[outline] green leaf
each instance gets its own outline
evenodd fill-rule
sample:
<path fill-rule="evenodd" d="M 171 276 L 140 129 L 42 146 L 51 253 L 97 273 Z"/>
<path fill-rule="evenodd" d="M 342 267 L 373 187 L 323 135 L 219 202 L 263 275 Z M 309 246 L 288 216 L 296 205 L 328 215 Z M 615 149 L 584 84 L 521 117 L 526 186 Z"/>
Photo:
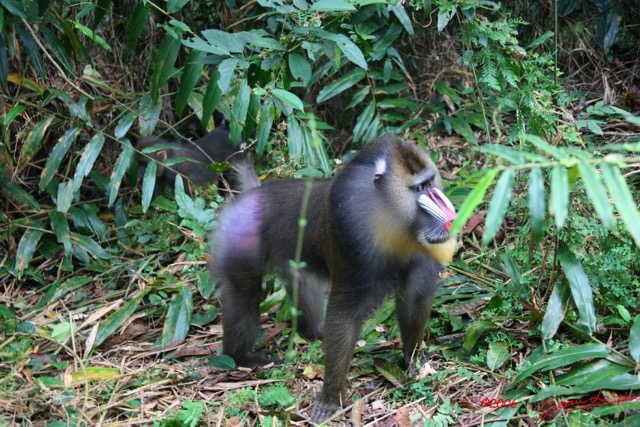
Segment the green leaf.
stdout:
<path fill-rule="evenodd" d="M 138 123 L 140 135 L 144 137 L 153 134 L 159 118 L 162 108 L 162 98 L 157 98 L 154 100 L 150 94 L 145 94 L 140 100 L 140 104 L 137 112 L 138 118 Z"/>
<path fill-rule="evenodd" d="M 63 244 L 65 251 L 65 255 L 69 256 L 72 252 L 72 246 L 70 236 L 70 232 L 69 225 L 68 221 L 66 217 L 63 213 L 56 211 L 49 211 L 48 214 L 50 221 L 51 227 L 55 234 L 57 239 L 57 242 Z"/>
<path fill-rule="evenodd" d="M 76 169 L 74 174 L 73 187 L 74 193 L 80 189 L 83 180 L 91 171 L 96 160 L 99 156 L 105 141 L 104 135 L 101 133 L 97 133 L 84 148 Z"/>
<path fill-rule="evenodd" d="M 527 158 L 523 152 L 515 150 L 509 147 L 499 144 L 484 144 L 478 149 L 485 153 L 493 155 L 498 156 L 511 163 L 516 165 L 523 164 L 527 162 Z"/>
<path fill-rule="evenodd" d="M 415 34 L 413 29 L 411 20 L 406 11 L 403 5 L 396 5 L 394 6 L 390 6 L 390 10 L 392 11 L 406 31 L 410 36 L 414 36 Z"/>
<path fill-rule="evenodd" d="M 167 3 L 167 13 L 172 14 L 176 13 L 177 12 L 185 5 L 190 1 L 188 0 L 168 0 Z"/>
<path fill-rule="evenodd" d="M 157 163 L 154 161 L 150 161 L 147 165 L 143 179 L 142 191 L 142 195 L 141 202 L 143 210 L 146 213 L 150 205 L 153 196 L 156 183 L 157 171 Z"/>
<path fill-rule="evenodd" d="M 112 51 L 111 47 L 105 39 L 94 33 L 91 29 L 76 21 L 74 25 L 79 31 L 86 35 L 86 36 L 108 52 Z"/>
<path fill-rule="evenodd" d="M 129 297 L 123 306 L 111 314 L 100 326 L 96 335 L 94 347 L 97 347 L 113 334 L 116 330 L 128 320 L 140 303 L 142 299 L 148 292 L 148 290 L 144 290 L 134 297 Z"/>
<path fill-rule="evenodd" d="M 75 233 L 71 233 L 76 244 L 91 254 L 95 258 L 105 260 L 109 260 L 111 257 L 110 253 L 99 245 L 96 241 L 89 237 Z"/>
<path fill-rule="evenodd" d="M 637 246 L 640 246 L 640 217 L 633 196 L 632 196 L 625 180 L 622 176 L 618 167 L 612 164 L 606 163 L 601 165 L 601 169 L 603 173 L 604 179 L 610 194 L 614 200 L 616 207 L 622 218 L 627 228 L 634 240 Z"/>
<path fill-rule="evenodd" d="M 67 341 L 70 337 L 77 329 L 76 325 L 68 322 L 62 322 L 55 325 L 51 332 L 51 336 L 53 340 L 59 343 L 63 343 Z"/>
<path fill-rule="evenodd" d="M 121 141 L 122 151 L 115 163 L 109 182 L 109 198 L 108 207 L 112 206 L 118 194 L 122 179 L 130 165 L 134 154 L 134 150 L 127 138 Z"/>
<path fill-rule="evenodd" d="M 354 140 L 355 142 L 366 141 L 366 133 L 373 127 L 372 124 L 376 115 L 375 102 L 371 101 L 358 117 L 355 125 L 353 130 Z"/>
<path fill-rule="evenodd" d="M 466 330 L 463 348 L 466 353 L 470 352 L 478 340 L 486 333 L 491 330 L 495 329 L 495 325 L 489 322 L 485 321 L 475 321 L 467 325 Z"/>
<path fill-rule="evenodd" d="M 479 204 L 483 202 L 487 190 L 492 183 L 495 177 L 499 173 L 499 168 L 490 169 L 482 178 L 466 198 L 458 211 L 457 216 L 453 222 L 451 227 L 450 234 L 452 235 L 459 231 L 466 222 L 471 216 L 474 210 Z"/>
<path fill-rule="evenodd" d="M 531 143 L 545 153 L 546 153 L 561 161 L 565 160 L 568 156 L 558 149 L 557 147 L 553 146 L 543 139 L 539 137 L 534 135 L 527 134 L 524 136 L 526 141 Z"/>
<path fill-rule="evenodd" d="M 267 145 L 273 121 L 272 111 L 273 105 L 273 101 L 270 99 L 265 99 L 262 104 L 260 112 L 257 133 L 256 153 L 259 155 L 262 155 Z"/>
<path fill-rule="evenodd" d="M 127 133 L 131 127 L 135 120 L 136 114 L 132 111 L 128 111 L 119 119 L 117 124 L 114 130 L 114 135 L 116 139 L 120 139 L 124 137 Z"/>
<path fill-rule="evenodd" d="M 290 92 L 283 89 L 273 88 L 271 92 L 274 96 L 287 105 L 289 105 L 294 108 L 300 111 L 304 112 L 304 107 L 302 102 L 298 96 Z"/>
<path fill-rule="evenodd" d="M 567 286 L 561 283 L 556 283 L 549 299 L 541 327 L 542 337 L 548 340 L 552 338 L 556 333 L 565 315 L 565 309 L 569 296 L 569 290 Z"/>
<path fill-rule="evenodd" d="M 229 90 L 231 79 L 233 78 L 234 72 L 238 63 L 238 60 L 234 58 L 230 58 L 225 60 L 220 63 L 217 70 L 219 74 L 218 84 L 223 93 L 226 94 Z"/>
<path fill-rule="evenodd" d="M 374 358 L 373 362 L 376 370 L 379 373 L 386 379 L 394 386 L 399 388 L 403 387 L 406 380 L 406 377 L 403 371 L 395 364 L 383 359 L 378 358 Z"/>
<path fill-rule="evenodd" d="M 40 211 L 40 206 L 39 204 L 32 194 L 31 194 L 18 184 L 2 174 L 0 174 L 0 193 L 4 194 L 8 198 L 14 201 L 18 206 L 25 205 L 37 211 Z"/>
<path fill-rule="evenodd" d="M 487 353 L 486 362 L 488 368 L 492 371 L 494 371 L 499 368 L 508 360 L 510 355 L 509 348 L 507 344 L 503 342 L 491 342 L 489 346 Z"/>
<path fill-rule="evenodd" d="M 54 119 L 54 115 L 51 115 L 46 118 L 38 122 L 29 133 L 23 144 L 17 164 L 17 169 L 21 169 L 30 162 L 33 157 L 40 149 L 46 131 L 52 123 Z"/>
<path fill-rule="evenodd" d="M 306 58 L 302 55 L 298 53 L 294 52 L 288 55 L 288 62 L 289 68 L 293 77 L 297 80 L 303 83 L 306 87 L 312 75 L 312 70 L 310 65 Z"/>
<path fill-rule="evenodd" d="M 537 38 L 524 48 L 528 51 L 541 44 L 552 37 L 553 37 L 554 33 L 553 31 L 548 31 L 543 34 Z"/>
<path fill-rule="evenodd" d="M 246 119 L 251 97 L 251 90 L 246 80 L 242 80 L 240 85 L 238 88 L 238 92 L 232 106 L 232 112 L 231 112 L 233 119 L 230 124 L 230 141 L 242 141 L 242 131 Z"/>
<path fill-rule="evenodd" d="M 569 282 L 573 299 L 579 314 L 579 318 L 578 325 L 590 335 L 594 333 L 596 326 L 596 317 L 592 294 L 592 290 L 587 276 L 580 262 L 564 243 L 560 242 L 558 253 L 558 258 L 565 274 Z"/>
<path fill-rule="evenodd" d="M 38 221 L 31 224 L 29 228 L 25 230 L 19 242 L 15 257 L 14 273 L 19 279 L 22 277 L 22 273 L 28 268 L 40 240 L 43 234 L 42 227 L 42 222 Z"/>
<path fill-rule="evenodd" d="M 494 190 L 489 206 L 485 222 L 485 230 L 483 236 L 483 244 L 488 244 L 495 236 L 499 228 L 502 223 L 510 201 L 513 188 L 513 184 L 515 177 L 515 171 L 511 169 L 506 169 L 499 179 Z"/>
<path fill-rule="evenodd" d="M 312 33 L 325 40 L 332 41 L 349 61 L 366 70 L 368 67 L 365 57 L 359 47 L 348 37 L 342 34 L 335 34 L 318 27 L 306 26 L 308 27 L 298 27 L 293 30 L 294 33 Z"/>
<path fill-rule="evenodd" d="M 320 103 L 324 102 L 338 95 L 348 89 L 352 88 L 361 80 L 366 76 L 365 70 L 356 68 L 334 81 L 330 84 L 322 88 L 318 94 L 317 98 L 317 102 Z"/>
<path fill-rule="evenodd" d="M 545 195 L 544 180 L 541 169 L 538 166 L 531 169 L 529 177 L 529 205 L 532 231 L 536 242 L 539 242 L 542 237 L 544 229 L 545 205 Z"/>
<path fill-rule="evenodd" d="M 610 203 L 604 186 L 598 173 L 588 163 L 578 163 L 577 166 L 584 183 L 587 194 L 593 203 L 596 211 L 606 227 L 610 229 L 614 221 L 612 208 Z"/>
<path fill-rule="evenodd" d="M 125 56 L 129 56 L 143 31 L 148 18 L 149 12 L 145 2 L 138 2 L 135 7 L 132 19 L 128 21 L 126 37 L 126 43 Z"/>
<path fill-rule="evenodd" d="M 636 362 L 636 363 L 640 363 L 640 315 L 637 315 L 634 320 L 633 324 L 630 330 L 629 341 L 629 350 L 632 357 Z"/>
<path fill-rule="evenodd" d="M 56 210 L 59 212 L 66 213 L 70 208 L 74 193 L 73 184 L 71 180 L 67 180 L 58 184 L 58 188 L 56 200 Z"/>
<path fill-rule="evenodd" d="M 80 128 L 74 127 L 75 128 L 68 129 L 63 136 L 59 139 L 57 143 L 51 151 L 41 175 L 39 186 L 40 191 L 44 190 L 51 181 L 57 172 L 60 165 L 66 154 L 80 132 Z"/>
<path fill-rule="evenodd" d="M 551 175 L 551 197 L 550 204 L 551 214 L 555 217 L 557 229 L 562 228 L 568 216 L 569 200 L 568 176 L 566 168 L 560 165 L 557 165 L 553 167 Z"/>
<path fill-rule="evenodd" d="M 319 0 L 310 6 L 310 10 L 326 12 L 356 11 L 355 6 L 351 3 L 347 1 L 343 0 Z"/>
<path fill-rule="evenodd" d="M 179 293 L 173 298 L 169 306 L 164 325 L 160 346 L 162 349 L 177 341 L 185 339 L 189 331 L 193 309 L 192 292 L 187 286 L 182 286 Z"/>
<path fill-rule="evenodd" d="M 189 54 L 180 79 L 180 87 L 175 99 L 176 106 L 175 109 L 175 113 L 179 116 L 181 116 L 188 102 L 188 100 L 194 88 L 200 77 L 204 64 L 201 60 L 204 56 L 204 53 L 193 49 Z"/>
<path fill-rule="evenodd" d="M 207 125 L 216 108 L 220 102 L 222 95 L 222 90 L 219 85 L 220 75 L 217 69 L 212 73 L 202 101 L 202 116 L 201 123 L 203 128 L 207 128 Z"/>
<path fill-rule="evenodd" d="M 477 144 L 477 138 L 470 125 L 464 119 L 457 117 L 449 117 L 449 121 L 454 131 L 465 139 L 469 142 L 473 144 Z"/>
<path fill-rule="evenodd" d="M 523 369 L 513 380 L 509 388 L 521 383 L 525 379 L 532 375 L 532 374 L 541 370 L 549 370 L 564 366 L 570 365 L 581 360 L 586 360 L 594 358 L 606 358 L 609 354 L 609 349 L 605 344 L 595 343 L 588 343 L 581 345 L 563 348 L 545 356 L 527 368 Z"/>
<path fill-rule="evenodd" d="M 94 11 L 94 18 L 92 28 L 95 30 L 102 20 L 106 14 L 108 8 L 112 1 L 113 0 L 98 0 L 95 6 Z"/>
<path fill-rule="evenodd" d="M 154 61 L 154 71 L 151 77 L 150 82 L 151 82 L 150 93 L 153 101 L 157 102 L 159 99 L 160 89 L 163 88 L 166 83 L 171 76 L 176 71 L 174 67 L 180 48 L 180 41 L 172 37 L 168 32 L 164 37 L 159 48 Z"/>
<path fill-rule="evenodd" d="M 26 108 L 25 106 L 21 104 L 16 104 L 18 105 L 15 105 L 7 112 L 5 117 L 3 118 L 2 123 L 5 128 L 11 124 L 15 118 L 19 116 L 23 113 Z M 50 118 L 44 120 L 51 120 L 52 116 L 48 117 Z"/>
<path fill-rule="evenodd" d="M 211 366 L 219 369 L 226 370 L 231 370 L 235 369 L 236 365 L 234 359 L 227 355 L 221 355 L 217 356 L 213 356 L 207 361 L 206 366 Z"/>
<path fill-rule="evenodd" d="M 27 19 L 27 15 L 23 5 L 21 1 L 17 0 L 1 0 L 0 3 L 2 6 L 6 8 L 9 13 L 16 16 L 20 18 Z"/>

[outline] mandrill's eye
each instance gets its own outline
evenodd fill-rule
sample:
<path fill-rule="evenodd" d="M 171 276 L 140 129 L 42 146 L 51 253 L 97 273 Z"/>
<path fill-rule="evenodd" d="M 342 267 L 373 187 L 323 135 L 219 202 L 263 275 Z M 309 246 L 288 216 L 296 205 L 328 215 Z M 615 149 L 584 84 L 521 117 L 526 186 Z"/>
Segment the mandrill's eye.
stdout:
<path fill-rule="evenodd" d="M 415 188 L 414 188 L 416 192 L 423 192 L 425 186 L 424 183 L 422 184 L 418 184 L 420 185 L 415 186 Z"/>

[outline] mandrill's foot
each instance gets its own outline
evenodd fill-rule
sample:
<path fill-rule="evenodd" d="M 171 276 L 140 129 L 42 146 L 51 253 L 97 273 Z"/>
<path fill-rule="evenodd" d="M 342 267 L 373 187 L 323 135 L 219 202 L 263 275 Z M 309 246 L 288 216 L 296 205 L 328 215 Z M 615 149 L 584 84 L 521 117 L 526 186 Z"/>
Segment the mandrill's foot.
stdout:
<path fill-rule="evenodd" d="M 241 358 L 234 358 L 236 365 L 252 369 L 258 366 L 266 365 L 272 362 L 269 358 L 267 351 L 264 349 L 251 353 L 247 354 Z"/>
<path fill-rule="evenodd" d="M 339 406 L 338 404 L 330 402 L 326 402 L 320 399 L 319 399 L 314 402 L 310 415 L 311 420 L 316 424 L 320 424 L 330 418 L 335 413 Z"/>

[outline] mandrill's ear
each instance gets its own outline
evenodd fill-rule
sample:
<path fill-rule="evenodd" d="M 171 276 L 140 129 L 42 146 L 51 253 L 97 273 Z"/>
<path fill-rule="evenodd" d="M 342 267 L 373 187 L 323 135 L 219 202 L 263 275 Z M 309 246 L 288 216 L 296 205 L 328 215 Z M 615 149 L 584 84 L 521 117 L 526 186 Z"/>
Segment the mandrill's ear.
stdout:
<path fill-rule="evenodd" d="M 376 162 L 376 166 L 373 180 L 374 184 L 377 188 L 379 188 L 382 182 L 382 178 L 383 178 L 386 171 L 386 160 L 383 158 L 379 158 Z"/>
<path fill-rule="evenodd" d="M 424 194 L 421 194 L 418 199 L 418 204 L 427 212 L 441 222 L 448 232 L 451 228 L 451 224 L 457 215 L 452 204 L 442 191 L 435 187 L 431 187 L 426 190 Z"/>

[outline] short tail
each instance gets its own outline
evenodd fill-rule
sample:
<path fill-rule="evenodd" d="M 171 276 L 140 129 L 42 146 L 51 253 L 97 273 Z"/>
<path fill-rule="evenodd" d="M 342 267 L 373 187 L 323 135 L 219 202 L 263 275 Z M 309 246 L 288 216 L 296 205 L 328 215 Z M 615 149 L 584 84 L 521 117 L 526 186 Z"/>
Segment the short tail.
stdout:
<path fill-rule="evenodd" d="M 244 161 L 235 162 L 232 166 L 232 179 L 234 186 L 242 192 L 252 189 L 252 188 L 260 186 L 260 181 L 258 176 L 254 171 L 252 162 L 248 160 L 242 160 Z"/>

